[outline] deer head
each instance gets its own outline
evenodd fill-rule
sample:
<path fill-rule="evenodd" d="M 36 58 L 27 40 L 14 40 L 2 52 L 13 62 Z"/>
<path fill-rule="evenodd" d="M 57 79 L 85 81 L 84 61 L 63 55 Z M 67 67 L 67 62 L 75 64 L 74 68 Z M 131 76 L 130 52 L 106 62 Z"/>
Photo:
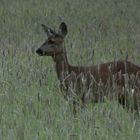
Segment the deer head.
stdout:
<path fill-rule="evenodd" d="M 66 36 L 67 32 L 67 27 L 65 23 L 63 22 L 62 22 L 59 27 L 59 28 L 58 32 L 56 32 L 50 28 L 43 24 L 42 25 L 43 28 L 47 35 L 47 39 L 41 46 L 41 47 L 36 50 L 36 53 L 41 56 L 54 56 L 58 54 L 64 53 L 63 43 L 64 41 L 64 37 Z"/>

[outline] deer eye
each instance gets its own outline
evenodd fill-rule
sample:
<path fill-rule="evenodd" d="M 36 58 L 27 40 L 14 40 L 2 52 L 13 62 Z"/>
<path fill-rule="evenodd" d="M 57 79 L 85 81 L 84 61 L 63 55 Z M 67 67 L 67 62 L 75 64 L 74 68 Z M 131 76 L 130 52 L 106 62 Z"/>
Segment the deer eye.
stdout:
<path fill-rule="evenodd" d="M 50 44 L 54 44 L 56 42 L 53 40 L 49 40 L 48 43 Z"/>

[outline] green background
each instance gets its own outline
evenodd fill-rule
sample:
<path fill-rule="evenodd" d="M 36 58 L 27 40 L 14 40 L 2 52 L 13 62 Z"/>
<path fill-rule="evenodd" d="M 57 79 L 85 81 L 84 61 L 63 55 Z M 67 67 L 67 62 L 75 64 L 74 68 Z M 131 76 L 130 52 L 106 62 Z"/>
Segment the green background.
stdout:
<path fill-rule="evenodd" d="M 68 27 L 68 34 L 65 40 L 65 45 L 70 64 L 77 65 L 91 65 L 116 60 L 124 60 L 128 55 L 128 59 L 134 63 L 140 65 L 140 0 L 60 0 L 62 1 L 54 0 L 0 0 L 0 140 L 72 140 L 70 139 L 79 140 L 140 140 L 140 118 L 128 112 L 116 103 L 107 101 L 102 104 L 90 104 L 86 109 L 79 111 L 78 116 L 74 118 L 71 108 L 71 104 L 68 104 L 63 98 L 59 88 L 59 82 L 58 82 L 52 59 L 48 57 L 39 57 L 34 51 L 46 40 L 46 35 L 43 31 L 40 25 L 44 23 L 55 29 L 58 28 L 61 21 L 65 21 Z"/>

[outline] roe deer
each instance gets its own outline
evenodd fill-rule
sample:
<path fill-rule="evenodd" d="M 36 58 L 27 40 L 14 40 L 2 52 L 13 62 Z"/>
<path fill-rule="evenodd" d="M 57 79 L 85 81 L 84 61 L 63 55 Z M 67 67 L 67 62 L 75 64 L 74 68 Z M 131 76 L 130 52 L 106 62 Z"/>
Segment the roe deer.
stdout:
<path fill-rule="evenodd" d="M 41 47 L 36 50 L 36 53 L 41 56 L 52 56 L 53 59 L 55 63 L 57 75 L 60 82 L 60 86 L 61 90 L 65 95 L 63 96 L 67 99 L 73 99 L 74 108 L 74 112 L 76 111 L 75 108 L 75 104 L 80 103 L 83 105 L 90 101 L 95 102 L 103 101 L 105 96 L 109 99 L 112 99 L 113 95 L 117 98 L 118 102 L 124 106 L 129 106 L 127 103 L 130 95 L 131 98 L 133 102 L 133 108 L 137 110 L 139 109 L 140 105 L 140 67 L 126 60 L 122 61 L 117 61 L 109 62 L 92 66 L 88 67 L 82 66 L 74 66 L 70 65 L 68 61 L 67 56 L 66 50 L 64 46 L 64 39 L 67 33 L 67 28 L 66 23 L 62 22 L 59 27 L 58 33 L 45 25 L 41 24 L 44 30 L 47 34 L 47 40 L 43 43 Z M 116 90 L 114 92 L 114 89 L 118 89 Z"/>

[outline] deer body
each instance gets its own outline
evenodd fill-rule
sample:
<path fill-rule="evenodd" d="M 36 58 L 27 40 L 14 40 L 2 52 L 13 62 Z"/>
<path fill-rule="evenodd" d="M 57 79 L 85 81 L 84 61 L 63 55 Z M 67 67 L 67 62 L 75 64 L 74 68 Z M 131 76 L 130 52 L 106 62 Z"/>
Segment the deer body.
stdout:
<path fill-rule="evenodd" d="M 65 23 L 61 23 L 60 27 L 59 28 L 59 32 L 57 33 L 50 28 L 44 25 L 42 25 L 48 36 L 48 38 L 46 42 L 36 51 L 37 53 L 38 54 L 42 56 L 46 55 L 48 56 L 52 56 L 53 59 L 55 63 L 56 68 L 57 76 L 60 82 L 60 86 L 61 90 L 64 94 L 64 98 L 68 99 L 72 98 L 73 99 L 73 103 L 76 104 L 77 100 L 81 101 L 82 105 L 83 105 L 90 101 L 96 102 L 103 101 L 104 97 L 112 98 L 113 95 L 108 95 L 110 91 L 106 89 L 113 89 L 114 84 L 116 84 L 119 90 L 121 88 L 121 93 L 120 91 L 115 95 L 120 103 L 123 105 L 126 104 L 127 100 L 127 96 L 122 92 L 123 91 L 127 88 L 126 85 L 131 85 L 131 90 L 132 88 L 134 92 L 132 94 L 134 102 L 134 109 L 138 109 L 140 105 L 140 67 L 128 61 L 115 61 L 96 65 L 89 67 L 75 66 L 71 66 L 68 61 L 66 53 L 66 51 L 63 44 L 64 38 L 66 36 L 67 32 L 67 27 Z"/>

